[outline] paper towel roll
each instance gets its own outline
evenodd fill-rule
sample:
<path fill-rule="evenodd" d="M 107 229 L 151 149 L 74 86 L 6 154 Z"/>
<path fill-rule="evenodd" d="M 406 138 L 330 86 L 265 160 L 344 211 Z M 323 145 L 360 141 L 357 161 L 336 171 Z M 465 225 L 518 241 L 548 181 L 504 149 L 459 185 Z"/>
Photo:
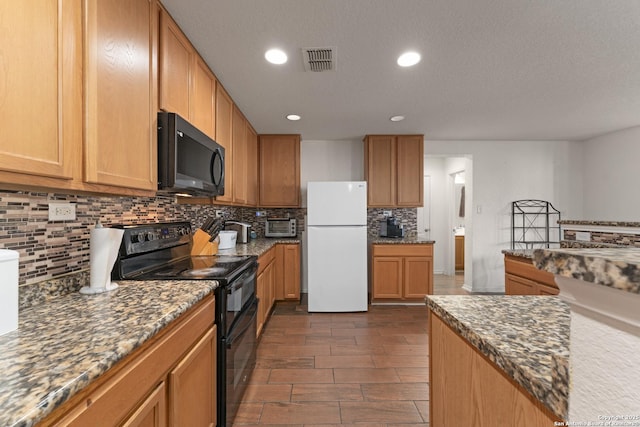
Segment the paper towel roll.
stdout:
<path fill-rule="evenodd" d="M 94 229 L 90 231 L 90 286 L 81 288 L 80 292 L 84 294 L 93 294 L 106 292 L 118 288 L 118 284 L 111 282 L 111 272 L 117 257 L 120 244 L 124 233 L 123 229 L 104 228 L 99 222 Z"/>

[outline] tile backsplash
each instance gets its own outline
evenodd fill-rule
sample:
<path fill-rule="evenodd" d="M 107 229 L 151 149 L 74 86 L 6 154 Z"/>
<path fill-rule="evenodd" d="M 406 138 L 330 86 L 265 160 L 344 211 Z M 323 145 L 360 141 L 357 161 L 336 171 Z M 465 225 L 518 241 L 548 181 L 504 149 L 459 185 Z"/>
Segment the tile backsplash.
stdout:
<path fill-rule="evenodd" d="M 404 226 L 406 237 L 413 237 L 417 235 L 417 208 L 368 208 L 367 213 L 368 235 L 374 237 L 379 236 L 379 224 L 381 220 L 385 219 L 384 211 L 392 211 L 392 215 Z"/>
<path fill-rule="evenodd" d="M 2 191 L 0 195 L 0 248 L 17 250 L 20 254 L 19 271 L 19 283 L 23 285 L 37 282 L 88 268 L 90 228 L 100 221 L 103 225 L 145 223 L 172 221 L 190 221 L 194 227 L 201 225 L 207 217 L 215 215 L 215 209 L 221 209 L 225 218 L 238 217 L 238 208 L 230 207 L 177 204 L 175 196 L 163 195 L 156 197 L 109 197 L 27 192 L 16 192 Z M 68 202 L 76 204 L 76 220 L 48 222 L 48 202 Z"/>
<path fill-rule="evenodd" d="M 210 216 L 214 216 L 216 210 L 222 210 L 224 219 L 238 219 L 250 223 L 259 237 L 264 237 L 264 222 L 267 217 L 297 217 L 299 233 L 304 230 L 306 209 L 280 209 L 246 208 L 222 206 L 178 204 L 174 195 L 160 195 L 153 197 L 123 197 L 74 195 L 51 193 L 0 191 L 0 248 L 17 250 L 20 254 L 19 271 L 19 285 L 31 284 L 62 276 L 69 273 L 87 270 L 89 266 L 89 245 L 90 229 L 99 221 L 105 226 L 116 224 L 136 224 L 175 221 L 190 221 L 193 227 L 198 227 Z M 76 204 L 76 220 L 48 222 L 48 203 L 62 201 Z M 404 225 L 408 235 L 416 232 L 417 209 L 393 209 L 393 213 Z M 367 209 L 369 236 L 378 236 L 379 220 L 383 218 L 382 209 Z M 266 216 L 256 217 L 256 211 L 266 211 Z"/>

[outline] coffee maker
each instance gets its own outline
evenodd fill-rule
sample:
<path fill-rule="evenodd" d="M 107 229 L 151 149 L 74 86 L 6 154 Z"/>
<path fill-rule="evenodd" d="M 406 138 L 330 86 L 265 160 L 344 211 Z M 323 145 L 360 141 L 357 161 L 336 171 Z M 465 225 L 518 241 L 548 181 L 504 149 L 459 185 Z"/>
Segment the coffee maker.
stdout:
<path fill-rule="evenodd" d="M 399 224 L 397 219 L 392 216 L 380 221 L 380 233 L 379 233 L 381 237 L 402 238 L 404 237 L 404 230 L 403 225 Z"/>

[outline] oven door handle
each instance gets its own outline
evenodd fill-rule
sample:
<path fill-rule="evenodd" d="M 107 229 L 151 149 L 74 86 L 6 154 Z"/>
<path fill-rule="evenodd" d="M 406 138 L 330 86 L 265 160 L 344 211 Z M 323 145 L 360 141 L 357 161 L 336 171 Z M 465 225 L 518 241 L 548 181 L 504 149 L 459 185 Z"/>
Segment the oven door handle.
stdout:
<path fill-rule="evenodd" d="M 230 349 L 236 339 L 241 336 L 252 326 L 252 322 L 255 322 L 257 315 L 257 306 L 259 304 L 259 300 L 256 298 L 249 308 L 245 312 L 241 314 L 242 318 L 237 319 L 235 327 L 231 330 L 227 339 L 226 344 L 227 349 Z M 250 315 L 246 314 L 251 311 L 254 312 Z M 254 310 L 253 305 L 256 307 Z"/>

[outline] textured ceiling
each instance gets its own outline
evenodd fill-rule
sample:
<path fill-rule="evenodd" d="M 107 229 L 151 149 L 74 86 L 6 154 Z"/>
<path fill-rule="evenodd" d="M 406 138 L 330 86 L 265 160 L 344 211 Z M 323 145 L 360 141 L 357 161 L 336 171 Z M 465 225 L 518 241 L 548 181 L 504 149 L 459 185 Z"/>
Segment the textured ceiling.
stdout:
<path fill-rule="evenodd" d="M 640 0 L 250 0 L 161 0 L 259 133 L 301 133 L 304 140 L 352 139 L 375 133 L 424 133 L 427 139 L 554 140 L 581 140 L 623 128 L 640 125 Z M 328 46 L 337 47 L 337 72 L 310 73 L 304 71 L 300 48 Z M 420 51 L 423 60 L 413 68 L 403 69 L 395 63 L 397 56 L 408 48 Z M 288 52 L 289 62 L 279 67 L 264 61 L 264 51 L 277 46 Z M 284 117 L 291 112 L 302 115 L 300 122 L 289 122 Z M 407 117 L 403 122 L 393 123 L 388 118 L 399 114 Z"/>

